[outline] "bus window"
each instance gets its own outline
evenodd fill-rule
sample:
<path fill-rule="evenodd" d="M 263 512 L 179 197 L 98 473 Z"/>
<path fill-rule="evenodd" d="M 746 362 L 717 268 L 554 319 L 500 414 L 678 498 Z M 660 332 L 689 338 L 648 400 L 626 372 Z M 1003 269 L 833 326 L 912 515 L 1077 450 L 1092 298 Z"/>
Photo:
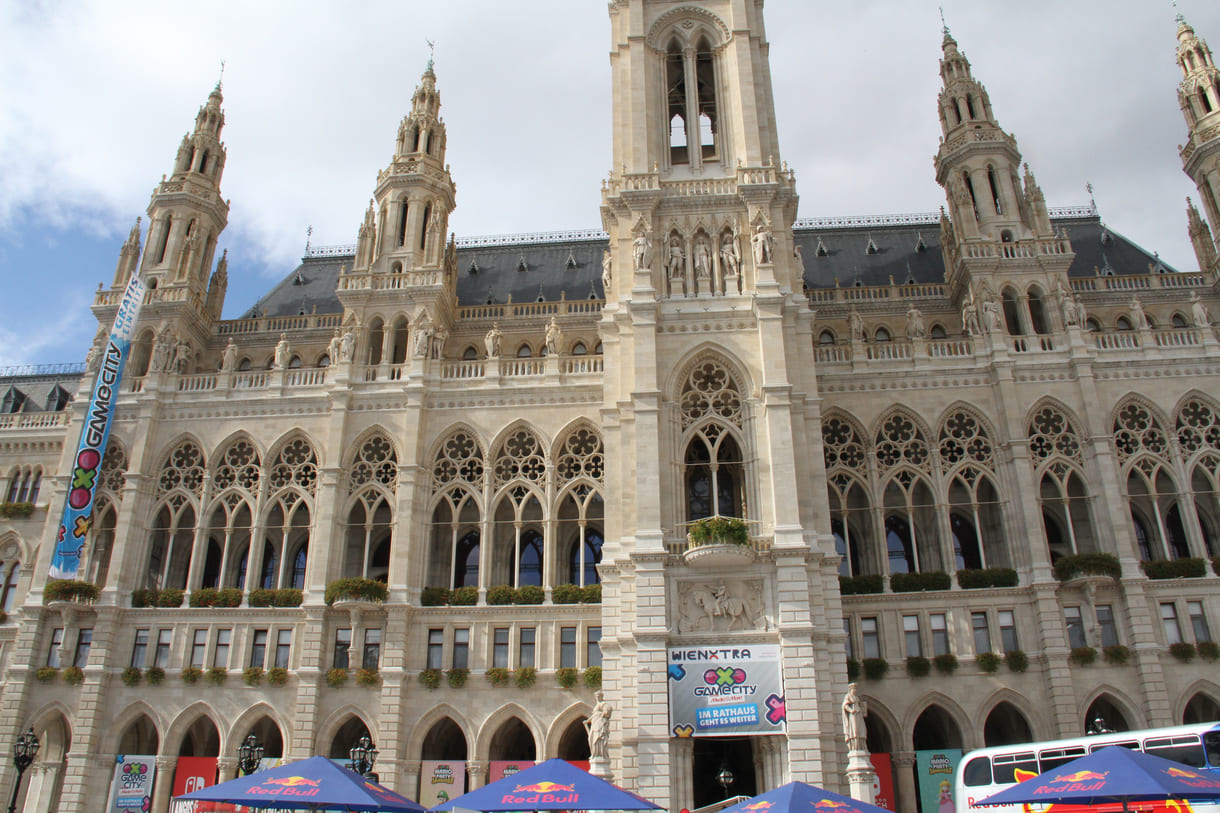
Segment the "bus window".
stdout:
<path fill-rule="evenodd" d="M 1125 748 L 1132 750 L 1140 750 L 1140 744 L 1136 741 L 1119 741 L 1115 742 L 1106 742 L 1091 746 L 1090 753 L 1092 753 L 1107 747 L 1114 746 Z"/>
<path fill-rule="evenodd" d="M 994 783 L 998 785 L 1012 784 L 1039 774 L 1038 763 L 1034 752 L 1022 752 L 1012 754 L 998 755 L 993 759 Z M 1017 770 L 1029 775 L 1016 776 Z"/>
<path fill-rule="evenodd" d="M 1220 768 L 1220 732 L 1212 731 L 1204 734 L 1203 739 L 1206 757 L 1210 766 L 1214 768 Z"/>
<path fill-rule="evenodd" d="M 1206 763 L 1202 746 L 1197 736 L 1179 736 L 1177 737 L 1168 737 L 1150 738 L 1144 742 L 1144 752 L 1197 768 L 1204 767 Z"/>
<path fill-rule="evenodd" d="M 1040 773 L 1044 773 L 1073 760 L 1086 755 L 1086 750 L 1082 745 L 1044 751 L 1039 753 Z"/>
<path fill-rule="evenodd" d="M 963 782 L 968 787 L 986 786 L 992 784 L 991 773 L 991 765 L 989 757 L 979 757 L 969 761 L 963 768 Z"/>

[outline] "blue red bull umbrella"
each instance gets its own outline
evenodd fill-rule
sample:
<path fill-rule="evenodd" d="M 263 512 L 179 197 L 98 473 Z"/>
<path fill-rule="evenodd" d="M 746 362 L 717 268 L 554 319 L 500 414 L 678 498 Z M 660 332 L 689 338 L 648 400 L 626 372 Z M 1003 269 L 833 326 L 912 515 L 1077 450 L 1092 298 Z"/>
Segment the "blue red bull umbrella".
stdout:
<path fill-rule="evenodd" d="M 658 806 L 561 759 L 550 759 L 448 801 L 430 811 L 447 811 L 454 808 L 479 811 L 588 810 L 601 811 L 662 809 Z"/>
<path fill-rule="evenodd" d="M 975 803 L 980 805 L 1036 804 L 1041 805 L 1098 805 L 1108 803 L 1121 803 L 1126 811 L 1130 802 L 1176 799 L 1198 801 L 1220 799 L 1220 776 L 1153 755 L 1117 746 L 1109 746 L 1031 778 Z"/>
<path fill-rule="evenodd" d="M 385 811 L 389 813 L 424 813 L 421 805 L 384 787 L 325 757 L 317 756 L 236 779 L 176 797 L 175 800 L 224 803 L 249 807 L 306 810 L 365 811 Z"/>
<path fill-rule="evenodd" d="M 882 808 L 801 782 L 792 782 L 781 787 L 756 796 L 726 809 L 721 813 L 891 813 Z"/>

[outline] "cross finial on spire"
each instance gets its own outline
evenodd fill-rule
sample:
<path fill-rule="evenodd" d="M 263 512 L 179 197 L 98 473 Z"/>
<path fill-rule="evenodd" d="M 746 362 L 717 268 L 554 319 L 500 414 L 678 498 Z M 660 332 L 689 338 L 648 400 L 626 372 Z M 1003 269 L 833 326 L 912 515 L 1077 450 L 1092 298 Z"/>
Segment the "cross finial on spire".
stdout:
<path fill-rule="evenodd" d="M 435 41 L 429 40 L 425 40 L 430 50 L 430 56 L 427 67 L 430 72 L 433 68 L 434 64 L 435 50 Z"/>
<path fill-rule="evenodd" d="M 1185 18 L 1178 6 L 1176 0 L 1171 0 L 1171 4 L 1175 11 L 1175 20 L 1180 24 L 1185 23 Z"/>
<path fill-rule="evenodd" d="M 944 34 L 948 35 L 950 32 L 945 19 L 944 8 L 942 4 L 938 7 L 939 9 L 940 17 L 942 24 L 942 30 Z"/>
<path fill-rule="evenodd" d="M 216 86 L 217 89 L 222 89 L 223 77 L 224 70 L 225 66 L 225 61 L 223 58 L 220 63 L 220 69 L 218 79 Z"/>

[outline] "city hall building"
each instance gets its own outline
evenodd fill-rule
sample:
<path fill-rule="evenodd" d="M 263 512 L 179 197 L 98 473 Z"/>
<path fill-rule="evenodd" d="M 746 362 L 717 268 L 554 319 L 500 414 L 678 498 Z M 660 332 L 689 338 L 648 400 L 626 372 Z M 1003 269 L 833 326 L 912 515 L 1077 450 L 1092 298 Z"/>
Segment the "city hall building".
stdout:
<path fill-rule="evenodd" d="M 120 755 L 144 757 L 154 812 L 165 811 L 175 787 L 234 777 L 239 744 L 254 733 L 270 758 L 343 757 L 367 733 L 380 751 L 374 769 L 390 788 L 429 801 L 486 784 L 513 762 L 604 757 L 614 781 L 676 811 L 721 799 L 718 772 L 732 770 L 731 793 L 752 794 L 796 779 L 846 791 L 842 701 L 850 680 L 867 703 L 867 741 L 900 812 L 916 813 L 919 754 L 1083 733 L 1088 726 L 1139 728 L 1218 718 L 1215 630 L 1220 626 L 1220 344 L 1212 319 L 1219 316 L 1220 78 L 1210 50 L 1185 21 L 1178 26 L 1184 169 L 1199 189 L 1186 214 L 1199 269 L 1172 269 L 1101 221 L 1094 208 L 1051 209 L 999 115 L 1017 99 L 993 99 L 948 30 L 942 45 L 935 174 L 946 201 L 939 215 L 802 220 L 776 128 L 761 0 L 610 1 L 614 149 L 600 197 L 601 231 L 461 239 L 447 229 L 455 204 L 437 76 L 429 64 L 403 117 L 352 246 L 314 249 L 240 319 L 221 319 L 228 271 L 214 248 L 227 220 L 221 87 L 208 96 L 126 244 L 112 282 L 93 299 L 100 334 L 84 366 L 0 380 L 0 601 L 0 746 L 32 726 L 43 744 L 20 792 L 24 811 L 97 811 Z M 79 578 L 94 587 L 48 583 L 47 567 L 105 337 L 132 274 L 148 285 L 121 387 Z M 601 690 L 611 717 L 592 755 L 585 727 Z M 6 794 L 17 772 L 3 759 L 0 780 Z"/>

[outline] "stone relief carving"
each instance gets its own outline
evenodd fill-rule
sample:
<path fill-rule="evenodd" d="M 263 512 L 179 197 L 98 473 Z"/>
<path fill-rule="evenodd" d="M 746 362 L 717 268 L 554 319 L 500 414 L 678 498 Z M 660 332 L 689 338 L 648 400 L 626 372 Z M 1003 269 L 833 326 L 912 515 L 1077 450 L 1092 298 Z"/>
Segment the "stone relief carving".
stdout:
<path fill-rule="evenodd" d="M 747 631 L 766 629 L 766 622 L 763 607 L 763 582 L 759 580 L 730 579 L 685 582 L 678 584 L 678 629 L 680 633 L 707 632 Z"/>

